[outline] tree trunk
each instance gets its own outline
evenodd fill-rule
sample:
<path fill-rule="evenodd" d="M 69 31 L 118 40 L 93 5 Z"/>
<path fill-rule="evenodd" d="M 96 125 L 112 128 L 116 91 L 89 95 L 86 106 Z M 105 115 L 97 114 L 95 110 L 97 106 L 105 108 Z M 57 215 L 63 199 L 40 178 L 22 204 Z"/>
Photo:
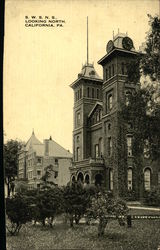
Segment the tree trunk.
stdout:
<path fill-rule="evenodd" d="M 99 220 L 98 231 L 98 235 L 99 237 L 104 235 L 104 232 L 108 221 L 104 218 L 100 218 Z"/>
<path fill-rule="evenodd" d="M 73 215 L 69 215 L 70 225 L 70 227 L 73 227 Z"/>

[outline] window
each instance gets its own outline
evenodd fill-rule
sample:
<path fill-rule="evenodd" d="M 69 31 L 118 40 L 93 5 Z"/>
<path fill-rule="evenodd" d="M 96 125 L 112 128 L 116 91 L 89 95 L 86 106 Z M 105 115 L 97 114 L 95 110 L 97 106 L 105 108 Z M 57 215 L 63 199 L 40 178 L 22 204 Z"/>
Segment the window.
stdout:
<path fill-rule="evenodd" d="M 102 117 L 102 110 L 99 110 L 99 118 L 101 121 Z"/>
<path fill-rule="evenodd" d="M 95 158 L 98 158 L 99 156 L 99 144 L 96 144 L 95 147 Z"/>
<path fill-rule="evenodd" d="M 77 136 L 77 144 L 79 141 L 79 136 Z"/>
<path fill-rule="evenodd" d="M 110 136 L 108 139 L 108 155 L 111 156 L 112 152 L 112 140 Z"/>
<path fill-rule="evenodd" d="M 112 109 L 113 99 L 111 93 L 108 97 L 108 110 L 111 110 Z"/>
<path fill-rule="evenodd" d="M 109 122 L 108 127 L 108 131 L 112 130 L 111 129 L 111 124 Z"/>
<path fill-rule="evenodd" d="M 150 157 L 149 148 L 149 141 L 146 139 L 144 142 L 144 156 L 145 158 L 149 158 Z"/>
<path fill-rule="evenodd" d="M 94 88 L 92 88 L 92 98 L 94 98 Z"/>
<path fill-rule="evenodd" d="M 113 188 L 113 170 L 110 170 L 109 173 L 109 188 L 112 192 Z"/>
<path fill-rule="evenodd" d="M 96 113 L 96 122 L 99 122 L 100 118 L 98 110 Z"/>
<path fill-rule="evenodd" d="M 111 78 L 111 66 L 109 66 L 109 78 Z"/>
<path fill-rule="evenodd" d="M 58 160 L 59 159 L 55 158 L 55 164 L 58 164 Z"/>
<path fill-rule="evenodd" d="M 108 69 L 106 69 L 106 80 L 108 80 Z"/>
<path fill-rule="evenodd" d="M 40 163 L 42 163 L 42 159 L 41 158 L 37 158 L 37 162 Z"/>
<path fill-rule="evenodd" d="M 158 173 L 158 185 L 160 185 L 160 170 Z"/>
<path fill-rule="evenodd" d="M 132 169 L 130 168 L 129 167 L 127 175 L 128 181 L 128 190 L 132 190 Z"/>
<path fill-rule="evenodd" d="M 77 147 L 76 152 L 76 160 L 79 161 L 80 157 L 80 149 L 81 148 Z"/>
<path fill-rule="evenodd" d="M 132 136 L 127 136 L 127 146 L 128 156 L 132 156 Z"/>
<path fill-rule="evenodd" d="M 90 90 L 88 86 L 87 91 L 87 96 L 89 99 L 90 95 Z"/>
<path fill-rule="evenodd" d="M 131 92 L 130 91 L 126 91 L 125 98 L 125 102 L 127 107 L 129 104 L 129 97 L 131 94 Z"/>
<path fill-rule="evenodd" d="M 39 170 L 37 170 L 37 175 L 41 175 L 41 171 Z"/>
<path fill-rule="evenodd" d="M 80 87 L 80 100 L 82 97 L 82 89 Z"/>
<path fill-rule="evenodd" d="M 145 168 L 144 175 L 144 187 L 146 191 L 149 190 L 150 190 L 151 175 L 151 171 L 148 167 L 146 170 Z"/>
<path fill-rule="evenodd" d="M 54 178 L 57 178 L 58 176 L 58 171 L 55 171 L 54 176 Z"/>
<path fill-rule="evenodd" d="M 112 75 L 113 77 L 115 73 L 114 68 L 114 64 L 112 64 Z"/>
<path fill-rule="evenodd" d="M 99 89 L 97 89 L 97 99 L 99 99 Z"/>
<path fill-rule="evenodd" d="M 123 76 L 125 73 L 124 63 L 122 63 L 121 66 L 121 72 Z"/>
<path fill-rule="evenodd" d="M 29 172 L 28 173 L 28 179 L 32 179 L 33 177 L 33 172 L 31 171 Z"/>
<path fill-rule="evenodd" d="M 81 116 L 80 118 L 80 112 L 77 112 L 77 125 L 80 125 L 80 120 Z"/>
<path fill-rule="evenodd" d="M 38 183 L 37 186 L 38 189 L 40 189 L 40 183 Z"/>
<path fill-rule="evenodd" d="M 78 91 L 78 101 L 80 97 L 79 94 L 79 89 Z"/>

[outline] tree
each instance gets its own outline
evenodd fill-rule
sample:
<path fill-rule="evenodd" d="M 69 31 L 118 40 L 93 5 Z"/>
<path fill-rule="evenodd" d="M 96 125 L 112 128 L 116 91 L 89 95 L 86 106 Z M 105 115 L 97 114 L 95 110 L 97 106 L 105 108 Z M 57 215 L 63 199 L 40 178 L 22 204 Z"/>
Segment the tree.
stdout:
<path fill-rule="evenodd" d="M 26 197 L 19 193 L 18 193 L 12 198 L 7 198 L 6 201 L 6 213 L 9 220 L 10 220 L 11 226 L 7 225 L 7 229 L 11 235 L 15 235 L 18 234 L 22 226 L 22 225 L 31 220 L 30 209 L 30 207 L 27 199 L 26 198 Z"/>
<path fill-rule="evenodd" d="M 56 215 L 60 214 L 63 210 L 63 196 L 62 189 L 58 187 L 49 187 L 46 189 L 39 190 L 36 192 L 36 196 L 35 203 L 32 204 L 35 205 L 35 210 L 33 214 L 36 217 L 33 219 L 40 221 L 41 221 L 42 225 L 45 226 L 45 221 L 47 217 L 48 219 L 49 224 L 52 228 L 52 224 L 54 219 Z"/>
<path fill-rule="evenodd" d="M 87 189 L 83 187 L 83 185 L 79 182 L 73 182 L 65 187 L 63 192 L 64 200 L 64 209 L 67 214 L 68 214 L 70 221 L 70 226 L 73 227 L 73 223 L 74 219 L 77 225 L 78 223 L 81 218 L 85 213 L 87 209 L 88 203 L 89 205 L 89 200 L 91 192 L 87 191 Z"/>
<path fill-rule="evenodd" d="M 10 196 L 10 192 L 14 190 L 14 182 L 16 175 L 17 177 L 18 167 L 18 154 L 22 146 L 22 143 L 16 140 L 9 140 L 5 145 L 4 143 L 3 152 L 4 160 L 5 178 L 5 182 L 7 185 L 8 197 Z"/>
<path fill-rule="evenodd" d="M 45 172 L 41 179 L 42 183 L 41 184 L 41 188 L 43 189 L 47 189 L 51 187 L 52 186 L 57 186 L 57 184 L 56 184 L 52 181 L 50 180 L 54 173 L 55 173 L 54 168 L 54 166 L 52 165 L 50 165 L 45 168 Z"/>
<path fill-rule="evenodd" d="M 96 196 L 92 198 L 91 206 L 88 209 L 88 215 L 89 219 L 97 219 L 99 220 L 98 229 L 98 236 L 103 236 L 104 234 L 105 229 L 108 222 L 111 219 L 115 216 L 118 220 L 120 225 L 124 225 L 124 218 L 126 215 L 128 211 L 128 209 L 126 204 L 124 201 L 112 198 L 110 195 L 104 192 L 99 192 Z"/>

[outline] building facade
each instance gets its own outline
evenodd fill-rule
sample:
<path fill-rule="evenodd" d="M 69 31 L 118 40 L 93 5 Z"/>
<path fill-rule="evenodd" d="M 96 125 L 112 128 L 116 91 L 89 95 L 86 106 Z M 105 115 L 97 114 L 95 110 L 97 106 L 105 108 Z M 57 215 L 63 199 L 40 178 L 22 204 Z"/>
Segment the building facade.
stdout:
<path fill-rule="evenodd" d="M 38 140 L 33 131 L 32 135 L 28 141 L 24 146 L 19 154 L 18 165 L 18 180 L 22 180 L 26 181 L 29 190 L 30 189 L 40 187 L 42 177 L 45 173 L 47 167 L 51 167 L 49 168 L 53 170 L 50 177 L 50 181 L 53 181 L 56 185 L 61 186 L 66 185 L 70 180 L 70 173 L 69 169 L 72 163 L 72 154 L 67 150 L 58 144 L 50 137 L 50 139 L 45 139 L 43 143 Z"/>
<path fill-rule="evenodd" d="M 136 52 L 132 40 L 125 34 L 118 34 L 111 40 L 106 45 L 107 54 L 97 62 L 103 67 L 103 79 L 100 78 L 96 72 L 93 65 L 88 63 L 84 65 L 77 79 L 70 85 L 74 92 L 74 110 L 73 114 L 74 118 L 73 143 L 73 164 L 71 168 L 71 181 L 78 180 L 86 184 L 97 185 L 103 185 L 107 190 L 111 190 L 115 196 L 134 196 L 138 199 L 142 197 L 145 190 L 150 190 L 152 186 L 160 185 L 160 166 L 159 162 L 152 162 L 145 154 L 143 158 L 144 164 L 141 168 L 134 165 L 134 158 L 132 150 L 132 141 L 134 134 L 134 129 L 130 121 L 124 124 L 121 119 L 120 114 L 122 104 L 128 105 L 128 95 L 133 94 L 140 85 L 127 81 L 127 72 L 126 67 L 128 63 L 135 60 L 140 52 Z"/>

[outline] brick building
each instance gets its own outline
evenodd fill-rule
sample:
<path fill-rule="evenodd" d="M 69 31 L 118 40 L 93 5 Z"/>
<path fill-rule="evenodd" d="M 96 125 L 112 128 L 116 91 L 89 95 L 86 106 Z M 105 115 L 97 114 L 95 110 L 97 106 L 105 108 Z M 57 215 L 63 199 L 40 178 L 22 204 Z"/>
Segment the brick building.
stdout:
<path fill-rule="evenodd" d="M 145 190 L 150 190 L 152 186 L 160 184 L 160 166 L 159 162 L 152 162 L 146 154 L 143 156 L 144 162 L 143 167 L 135 166 L 133 159 L 132 148 L 132 141 L 134 133 L 132 124 L 128 121 L 128 124 L 122 124 L 119 114 L 121 109 L 121 104 L 125 102 L 126 106 L 128 101 L 127 95 L 135 92 L 136 88 L 139 88 L 139 84 L 134 84 L 126 81 L 127 78 L 126 65 L 137 58 L 140 52 L 136 52 L 132 40 L 125 34 L 118 34 L 108 42 L 106 47 L 107 53 L 98 62 L 103 68 L 103 80 L 98 76 L 92 64 L 86 63 L 83 67 L 77 79 L 70 85 L 74 92 L 74 113 L 73 148 L 73 164 L 71 168 L 71 180 L 81 180 L 84 184 L 102 185 L 106 187 L 106 190 L 112 190 L 115 196 L 119 196 L 136 195 L 136 199 L 142 197 Z"/>
<path fill-rule="evenodd" d="M 41 182 L 41 177 L 44 175 L 46 167 L 52 166 L 52 174 L 49 181 L 53 181 L 56 184 L 60 186 L 66 185 L 70 180 L 70 173 L 69 168 L 72 162 L 72 154 L 67 150 L 58 144 L 50 137 L 50 139 L 45 139 L 43 143 L 38 140 L 33 132 L 30 138 L 19 154 L 18 165 L 18 180 L 27 180 L 28 189 L 31 189 L 39 187 Z"/>

